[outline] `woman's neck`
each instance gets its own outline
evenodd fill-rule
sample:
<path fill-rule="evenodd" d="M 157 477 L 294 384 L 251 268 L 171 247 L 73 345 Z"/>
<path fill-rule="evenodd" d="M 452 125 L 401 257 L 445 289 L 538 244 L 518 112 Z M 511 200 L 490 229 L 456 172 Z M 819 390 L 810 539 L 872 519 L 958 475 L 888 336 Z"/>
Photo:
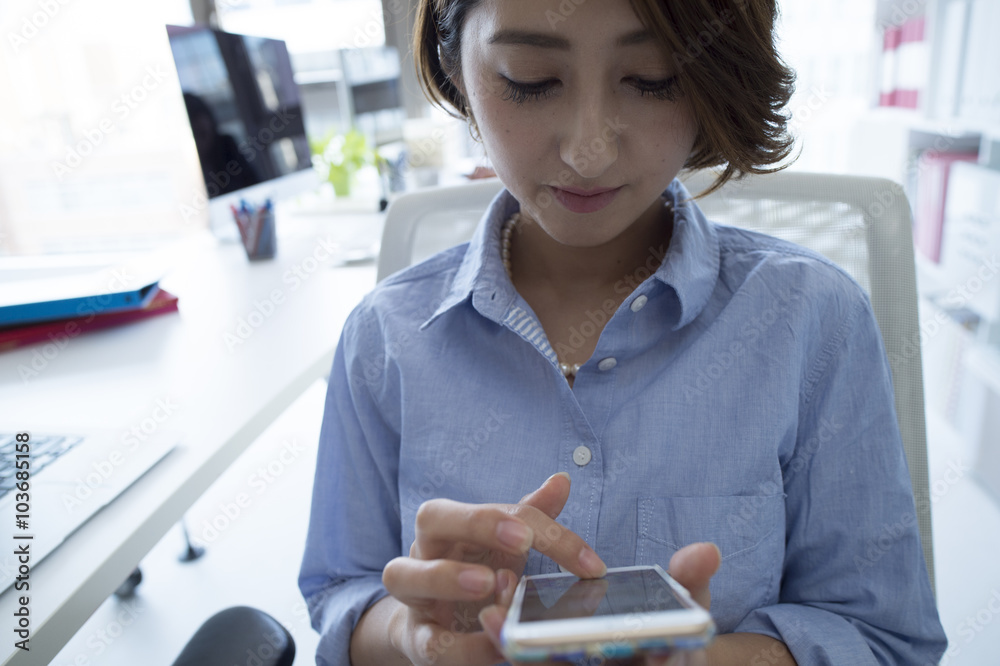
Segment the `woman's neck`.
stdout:
<path fill-rule="evenodd" d="M 620 235 L 602 245 L 593 247 L 574 247 L 565 245 L 553 239 L 537 224 L 523 215 L 511 238 L 511 267 L 515 285 L 520 291 L 543 289 L 550 294 L 569 300 L 586 300 L 588 296 L 595 297 L 613 293 L 625 295 L 658 268 L 669 246 L 673 228 L 673 211 L 661 199 Z"/>

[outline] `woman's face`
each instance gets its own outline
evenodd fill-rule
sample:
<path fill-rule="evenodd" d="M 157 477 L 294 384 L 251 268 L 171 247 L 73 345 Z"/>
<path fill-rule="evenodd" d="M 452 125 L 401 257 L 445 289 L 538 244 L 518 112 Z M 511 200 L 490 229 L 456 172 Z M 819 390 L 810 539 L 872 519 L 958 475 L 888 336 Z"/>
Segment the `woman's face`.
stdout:
<path fill-rule="evenodd" d="M 659 48 L 625 0 L 590 0 L 581 4 L 551 0 L 482 0 L 466 18 L 462 34 L 461 86 L 467 97 L 485 146 L 497 174 L 528 214 L 554 239 L 566 245 L 593 248 L 615 238 L 645 213 L 651 216 L 661 206 L 660 195 L 679 172 L 692 149 L 697 129 L 690 106 L 677 88 L 674 62 Z"/>

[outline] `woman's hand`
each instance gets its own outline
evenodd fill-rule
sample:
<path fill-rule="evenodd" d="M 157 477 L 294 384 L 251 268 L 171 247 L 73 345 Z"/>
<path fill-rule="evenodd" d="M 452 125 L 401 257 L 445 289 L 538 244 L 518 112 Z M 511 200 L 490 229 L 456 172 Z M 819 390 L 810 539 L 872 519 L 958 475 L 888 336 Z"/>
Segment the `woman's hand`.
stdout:
<path fill-rule="evenodd" d="M 391 560 L 383 571 L 383 581 L 389 593 L 401 602 L 391 618 L 389 639 L 397 651 L 418 666 L 426 664 L 476 666 L 506 661 L 492 638 L 481 630 L 478 615 L 485 606 L 501 604 L 505 612 L 532 547 L 540 551 L 579 577 L 601 577 L 607 569 L 598 556 L 579 536 L 555 522 L 569 496 L 569 476 L 562 472 L 549 478 L 540 488 L 513 505 L 495 504 L 474 505 L 441 499 L 426 501 L 417 512 L 415 540 L 408 556 Z"/>
<path fill-rule="evenodd" d="M 721 562 L 721 552 L 713 543 L 695 543 L 682 548 L 671 557 L 668 569 L 668 573 L 691 593 L 694 600 L 706 610 L 710 610 L 711 598 L 709 587 L 710 579 L 717 571 Z M 708 662 L 706 650 L 695 650 L 693 651 L 680 651 L 665 657 L 647 657 L 646 666 L 706 666 Z"/>
<path fill-rule="evenodd" d="M 689 591 L 696 602 L 708 611 L 711 601 L 709 587 L 710 579 L 718 569 L 721 561 L 720 550 L 712 543 L 696 543 L 684 547 L 674 554 L 669 563 L 669 574 Z M 603 662 L 608 665 L 629 666 L 704 666 L 708 663 L 705 649 L 692 651 L 680 651 L 664 656 L 646 656 L 623 660 L 610 660 Z M 497 595 L 496 603 L 483 609 L 479 615 L 484 630 L 498 650 L 500 632 L 513 596 L 513 589 L 507 589 Z"/>

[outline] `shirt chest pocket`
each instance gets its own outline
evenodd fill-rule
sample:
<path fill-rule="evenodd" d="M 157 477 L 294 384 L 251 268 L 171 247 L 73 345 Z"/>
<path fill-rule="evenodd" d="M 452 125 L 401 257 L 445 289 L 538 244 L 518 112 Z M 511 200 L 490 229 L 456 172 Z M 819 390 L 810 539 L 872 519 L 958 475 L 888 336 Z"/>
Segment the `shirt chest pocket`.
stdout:
<path fill-rule="evenodd" d="M 711 581 L 712 613 L 720 632 L 731 631 L 750 610 L 775 602 L 783 563 L 785 522 L 784 495 L 763 496 L 661 497 L 638 499 L 638 534 L 635 565 L 659 564 L 666 569 L 673 554 L 681 548 L 692 543 L 705 541 L 716 543 L 723 557 L 720 568 Z"/>

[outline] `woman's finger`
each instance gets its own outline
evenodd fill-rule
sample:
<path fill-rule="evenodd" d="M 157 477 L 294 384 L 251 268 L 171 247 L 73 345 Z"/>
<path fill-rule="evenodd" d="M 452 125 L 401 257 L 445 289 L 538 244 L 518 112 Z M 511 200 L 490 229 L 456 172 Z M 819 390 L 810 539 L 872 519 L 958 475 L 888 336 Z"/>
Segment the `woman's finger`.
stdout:
<path fill-rule="evenodd" d="M 446 499 L 432 499 L 423 503 L 417 511 L 415 524 L 416 534 L 414 550 L 421 559 L 438 559 L 448 556 L 455 543 L 467 543 L 516 555 L 522 555 L 528 551 L 533 540 L 533 531 L 525 522 L 513 516 L 499 505 L 489 504 L 478 505 L 462 503 Z"/>
<path fill-rule="evenodd" d="M 512 513 L 531 527 L 534 534 L 531 547 L 544 554 L 566 570 L 581 578 L 601 577 L 605 575 L 607 567 L 593 549 L 580 537 L 572 531 L 564 527 L 535 507 L 523 503 L 511 507 Z"/>
<path fill-rule="evenodd" d="M 569 496 L 571 483 L 569 474 L 565 472 L 560 472 L 551 476 L 536 490 L 520 499 L 519 504 L 527 504 L 537 508 L 554 520 L 562 511 Z"/>
<path fill-rule="evenodd" d="M 606 566 L 591 548 L 576 534 L 560 525 L 538 508 L 527 504 L 507 505 L 486 504 L 480 505 L 462 503 L 446 499 L 433 499 L 423 503 L 417 512 L 415 546 L 413 550 L 419 558 L 428 560 L 445 558 L 452 552 L 456 543 L 464 543 L 522 556 L 532 547 L 543 553 L 575 575 L 582 577 L 601 577 L 606 571 Z"/>
<path fill-rule="evenodd" d="M 505 621 L 507 609 L 494 604 L 481 609 L 478 618 L 484 634 L 488 637 L 494 647 L 497 651 L 501 651 L 502 647 L 500 638 L 503 625 Z"/>
<path fill-rule="evenodd" d="M 512 603 L 514 594 L 519 580 L 517 575 L 512 571 L 508 569 L 503 569 L 496 572 L 497 580 L 497 591 L 496 604 L 506 611 Z"/>
<path fill-rule="evenodd" d="M 485 599 L 496 590 L 496 575 L 489 567 L 450 560 L 423 560 L 406 557 L 398 557 L 388 563 L 383 571 L 383 583 L 390 594 L 403 603 L 412 607 L 421 607 L 436 601 L 471 601 Z"/>
<path fill-rule="evenodd" d="M 505 658 L 490 639 L 484 632 L 465 633 L 455 632 L 435 624 L 424 623 L 417 625 L 412 635 L 412 647 L 406 656 L 418 666 L 428 665 L 441 666 L 491 666 L 504 662 Z"/>
<path fill-rule="evenodd" d="M 709 586 L 711 577 L 715 574 L 721 564 L 721 552 L 715 544 L 707 542 L 699 542 L 683 547 L 670 558 L 668 574 L 689 591 L 694 600 L 705 609 L 710 609 L 711 599 Z"/>

